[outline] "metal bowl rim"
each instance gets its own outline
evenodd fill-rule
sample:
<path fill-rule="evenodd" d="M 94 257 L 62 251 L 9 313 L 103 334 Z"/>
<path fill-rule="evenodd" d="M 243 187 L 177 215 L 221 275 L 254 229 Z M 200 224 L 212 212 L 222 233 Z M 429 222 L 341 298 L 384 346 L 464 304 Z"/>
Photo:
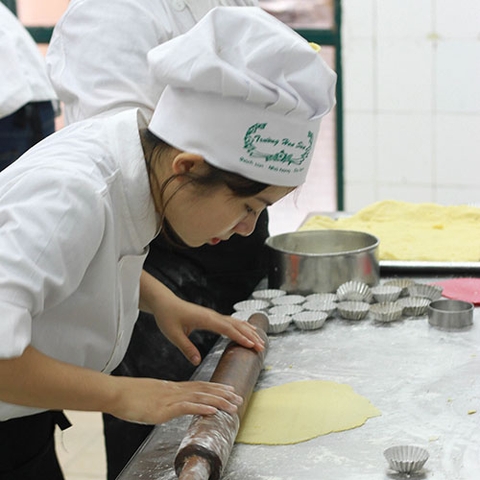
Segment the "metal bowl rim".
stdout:
<path fill-rule="evenodd" d="M 316 258 L 323 257 L 342 256 L 350 254 L 357 254 L 373 250 L 379 246 L 380 240 L 376 236 L 366 232 L 353 230 L 345 230 L 327 229 L 325 230 L 312 230 L 289 232 L 268 237 L 265 241 L 265 245 L 277 252 L 296 255 L 316 257 Z M 345 250 L 337 252 L 325 253 L 319 253 L 299 252 L 271 245 L 272 242 L 276 239 L 289 236 L 310 236 L 319 235 L 333 232 L 339 234 L 360 235 L 370 239 L 373 243 L 366 247 L 350 250 Z"/>

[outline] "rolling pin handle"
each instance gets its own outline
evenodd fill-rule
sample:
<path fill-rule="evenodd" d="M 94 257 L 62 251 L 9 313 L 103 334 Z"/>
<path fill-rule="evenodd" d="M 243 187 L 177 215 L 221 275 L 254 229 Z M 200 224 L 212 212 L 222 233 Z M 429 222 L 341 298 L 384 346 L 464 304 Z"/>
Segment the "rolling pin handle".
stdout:
<path fill-rule="evenodd" d="M 206 458 L 194 455 L 186 459 L 181 471 L 178 476 L 179 480 L 207 480 L 210 478 L 211 470 L 209 461 Z"/>

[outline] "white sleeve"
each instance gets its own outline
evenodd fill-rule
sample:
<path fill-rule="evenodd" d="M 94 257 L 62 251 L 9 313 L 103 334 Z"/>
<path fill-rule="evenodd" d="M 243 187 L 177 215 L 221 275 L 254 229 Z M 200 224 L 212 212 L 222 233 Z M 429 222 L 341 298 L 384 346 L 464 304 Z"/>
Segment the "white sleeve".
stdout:
<path fill-rule="evenodd" d="M 196 22 L 200 20 L 212 9 L 219 6 L 259 6 L 258 0 L 184 0 L 192 12 Z"/>
<path fill-rule="evenodd" d="M 152 88 L 148 81 L 148 64 L 146 59 L 147 51 L 172 37 L 167 20 L 160 18 L 162 14 L 161 2 L 156 1 L 157 6 L 153 9 L 154 2 L 148 1 L 116 0 L 112 6 L 111 0 L 79 0 L 71 2 L 66 12 L 56 25 L 46 56 L 48 73 L 60 100 L 64 102 L 65 118 L 67 124 L 107 112 L 133 107 L 140 107 L 153 111 L 156 104 L 156 94 L 151 92 Z"/>
<path fill-rule="evenodd" d="M 77 174 L 65 175 L 62 169 L 33 168 L 30 172 L 19 174 L 0 191 L 0 312 L 0 358 L 19 357 L 31 340 L 32 319 L 38 314 L 56 306 L 76 290 L 101 243 L 105 226 L 105 204 L 88 179 L 83 179 Z"/>
<path fill-rule="evenodd" d="M 6 6 L 0 3 L 0 119 L 14 112 L 27 103 L 33 101 L 39 101 L 54 100 L 56 96 L 47 75 L 45 61 L 33 39 L 25 28 Z"/>
<path fill-rule="evenodd" d="M 18 58 L 17 51 L 13 41 L 0 30 L 0 67 L 2 71 L 1 76 L 0 101 L 0 118 L 3 118 L 11 114 L 30 101 L 32 97 L 32 92 L 28 80 L 24 77 L 21 63 Z"/>

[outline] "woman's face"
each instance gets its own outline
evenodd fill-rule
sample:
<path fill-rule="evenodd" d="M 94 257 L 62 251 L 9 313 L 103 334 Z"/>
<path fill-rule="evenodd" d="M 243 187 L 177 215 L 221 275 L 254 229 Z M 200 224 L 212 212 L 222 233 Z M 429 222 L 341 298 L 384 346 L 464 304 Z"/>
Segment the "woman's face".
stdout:
<path fill-rule="evenodd" d="M 170 200 L 165 212 L 165 216 L 171 227 L 184 243 L 192 247 L 198 247 L 205 244 L 215 245 L 222 241 L 226 241 L 235 233 L 246 237 L 254 231 L 259 214 L 268 206 L 273 204 L 282 198 L 293 189 L 289 187 L 268 187 L 258 194 L 250 197 L 235 197 L 227 186 L 221 186 L 208 193 L 199 194 L 195 189 L 187 187 L 179 190 Z"/>

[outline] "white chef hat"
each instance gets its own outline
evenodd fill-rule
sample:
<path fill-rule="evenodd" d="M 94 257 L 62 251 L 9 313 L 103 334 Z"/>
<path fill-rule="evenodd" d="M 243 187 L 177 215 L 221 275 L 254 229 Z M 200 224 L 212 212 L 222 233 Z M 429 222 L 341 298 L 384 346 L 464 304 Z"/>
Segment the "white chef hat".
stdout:
<path fill-rule="evenodd" d="M 258 7 L 216 7 L 189 31 L 151 50 L 148 55 L 151 73 L 165 86 L 149 125 L 149 131 L 176 148 L 203 156 L 207 162 L 217 167 L 266 184 L 282 186 L 298 186 L 305 181 L 322 117 L 334 107 L 335 74 L 308 42 L 290 28 Z"/>

